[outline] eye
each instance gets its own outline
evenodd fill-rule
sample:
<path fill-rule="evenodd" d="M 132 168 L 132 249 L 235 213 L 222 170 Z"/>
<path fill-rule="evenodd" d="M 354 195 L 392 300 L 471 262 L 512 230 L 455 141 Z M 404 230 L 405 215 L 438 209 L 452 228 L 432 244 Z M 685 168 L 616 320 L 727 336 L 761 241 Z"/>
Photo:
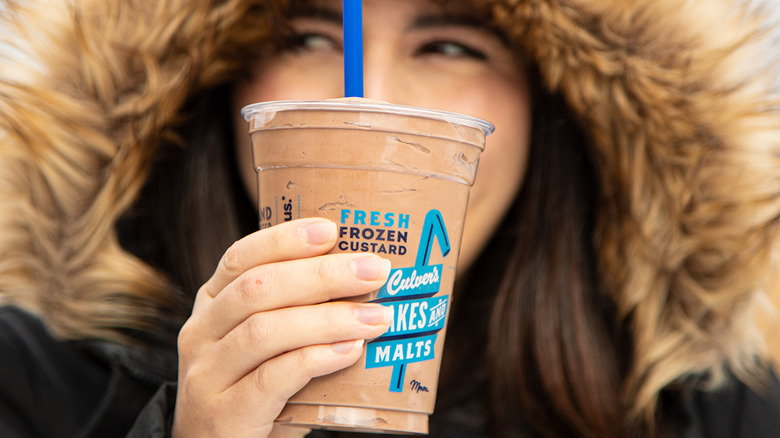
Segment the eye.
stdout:
<path fill-rule="evenodd" d="M 433 41 L 425 44 L 419 48 L 416 52 L 417 55 L 439 55 L 450 58 L 470 58 L 478 60 L 486 60 L 487 56 L 481 51 L 460 43 L 453 41 Z"/>
<path fill-rule="evenodd" d="M 340 46 L 334 39 L 326 35 L 318 33 L 302 33 L 298 34 L 293 34 L 288 37 L 282 42 L 281 49 L 287 51 L 297 52 L 342 50 Z"/>

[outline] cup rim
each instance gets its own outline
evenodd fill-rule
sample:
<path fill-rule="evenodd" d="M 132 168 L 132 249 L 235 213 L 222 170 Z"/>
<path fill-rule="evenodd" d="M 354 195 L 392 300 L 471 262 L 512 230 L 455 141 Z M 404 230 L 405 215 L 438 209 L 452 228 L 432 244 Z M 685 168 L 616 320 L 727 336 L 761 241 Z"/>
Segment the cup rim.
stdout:
<path fill-rule="evenodd" d="M 350 99 L 346 100 L 289 100 L 260 102 L 251 104 L 244 107 L 240 111 L 245 120 L 249 122 L 253 114 L 270 111 L 274 112 L 295 109 L 326 109 L 338 111 L 353 111 L 378 112 L 392 114 L 410 115 L 418 117 L 440 120 L 481 129 L 486 136 L 494 132 L 495 128 L 491 122 L 475 117 L 448 111 L 394 104 L 378 101 Z"/>

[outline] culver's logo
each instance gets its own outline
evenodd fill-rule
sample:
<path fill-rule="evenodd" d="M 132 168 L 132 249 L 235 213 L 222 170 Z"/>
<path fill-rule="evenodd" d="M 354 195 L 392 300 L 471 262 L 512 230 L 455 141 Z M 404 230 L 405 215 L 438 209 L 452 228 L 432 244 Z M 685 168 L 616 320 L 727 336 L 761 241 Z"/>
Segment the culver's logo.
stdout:
<path fill-rule="evenodd" d="M 375 301 L 388 301 L 396 298 L 423 295 L 431 295 L 439 291 L 441 280 L 441 272 L 443 265 L 418 266 L 393 269 L 387 282 L 380 290 Z"/>
<path fill-rule="evenodd" d="M 447 257 L 451 250 L 449 239 L 442 214 L 437 209 L 431 209 L 426 215 L 421 230 L 421 235 L 414 266 L 392 270 L 388 282 L 380 289 L 374 302 L 380 302 L 393 307 L 395 316 L 391 332 L 367 343 L 365 368 L 393 367 L 389 387 L 389 392 L 403 392 L 407 365 L 411 363 L 430 360 L 434 358 L 437 333 L 443 329 L 447 311 L 448 296 L 433 297 L 440 289 L 443 264 L 429 265 L 436 240 L 442 257 Z"/>
<path fill-rule="evenodd" d="M 430 271 L 419 275 L 416 268 L 409 274 L 405 276 L 405 270 L 401 269 L 397 270 L 390 277 L 386 286 L 388 295 L 394 296 L 400 292 L 407 291 L 418 291 L 421 287 L 431 285 L 437 285 L 436 290 L 439 290 L 438 285 L 440 281 L 439 265 L 434 265 Z"/>

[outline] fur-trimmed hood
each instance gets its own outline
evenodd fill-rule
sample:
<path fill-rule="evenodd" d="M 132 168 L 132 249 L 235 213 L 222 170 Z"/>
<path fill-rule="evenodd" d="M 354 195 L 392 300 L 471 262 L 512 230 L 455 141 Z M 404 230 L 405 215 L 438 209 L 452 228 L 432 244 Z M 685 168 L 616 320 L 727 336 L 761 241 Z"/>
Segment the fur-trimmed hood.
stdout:
<path fill-rule="evenodd" d="M 595 148 L 606 207 L 598 216 L 598 244 L 603 279 L 622 316 L 629 318 L 635 337 L 636 355 L 629 383 L 635 386 L 638 407 L 650 405 L 664 385 L 688 374 L 720 371 L 725 364 L 738 373 L 749 366 L 763 345 L 753 322 L 754 308 L 768 287 L 780 211 L 780 105 L 777 92 L 778 66 L 769 13 L 742 0 L 473 0 L 491 6 L 496 21 L 539 66 L 546 86 L 561 93 L 584 124 Z M 24 1 L 1 4 L 0 89 L 0 298 L 42 315 L 54 332 L 64 338 L 115 337 L 112 327 L 151 310 L 143 303 L 156 299 L 158 307 L 173 306 L 157 297 L 165 278 L 119 247 L 115 223 L 138 196 L 159 143 L 171 135 L 183 105 L 196 91 L 218 86 L 234 77 L 248 51 L 270 36 L 271 8 L 283 3 L 261 0 L 153 0 L 122 2 L 98 0 Z"/>

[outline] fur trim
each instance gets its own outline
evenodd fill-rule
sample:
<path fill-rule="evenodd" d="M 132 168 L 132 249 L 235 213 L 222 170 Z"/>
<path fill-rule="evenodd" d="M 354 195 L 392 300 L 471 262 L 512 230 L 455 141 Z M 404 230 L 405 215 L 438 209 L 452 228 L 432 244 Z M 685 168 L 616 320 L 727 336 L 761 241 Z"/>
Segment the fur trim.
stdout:
<path fill-rule="evenodd" d="M 171 129 L 185 100 L 198 90 L 226 81 L 247 51 L 247 45 L 268 36 L 266 12 L 255 3 L 247 1 L 186 1 L 111 2 L 84 0 L 73 2 L 9 2 L 2 26 L 8 29 L 4 59 L 0 67 L 0 196 L 4 204 L 0 214 L 0 285 L 5 299 L 43 316 L 57 335 L 67 339 L 92 337 L 114 339 L 122 336 L 116 328 L 149 329 L 154 320 L 174 305 L 166 279 L 118 247 L 114 226 L 118 217 L 132 204 L 144 183 L 151 160 L 161 139 L 172 138 Z M 227 31 L 238 21 L 251 20 L 252 27 L 239 33 Z"/>
<path fill-rule="evenodd" d="M 741 0 L 473 0 L 492 8 L 496 20 L 539 66 L 549 87 L 562 93 L 588 129 L 603 176 L 603 205 L 597 242 L 605 286 L 636 334 L 636 358 L 625 393 L 637 396 L 627 401 L 637 415 L 653 408 L 660 389 L 693 373 L 710 372 L 715 383 L 725 365 L 747 379 L 762 341 L 752 322 L 752 306 L 765 288 L 780 216 L 780 124 L 776 61 L 768 58 L 767 14 Z M 270 34 L 268 2 L 241 0 L 114 2 L 110 1 L 10 2 L 4 17 L 13 49 L 0 64 L 0 218 L 0 289 L 7 299 L 44 316 L 56 333 L 64 338 L 117 337 L 112 327 L 131 327 L 173 304 L 164 300 L 165 279 L 119 249 L 112 226 L 137 196 L 160 138 L 168 135 L 185 100 L 199 90 L 217 85 L 238 70 L 243 54 Z"/>
<path fill-rule="evenodd" d="M 625 392 L 635 398 L 626 402 L 638 413 L 655 405 L 656 396 L 663 387 L 692 373 L 711 372 L 713 384 L 719 381 L 725 364 L 747 379 L 762 341 L 752 322 L 752 304 L 766 283 L 780 210 L 780 179 L 778 175 L 780 136 L 777 95 L 771 92 L 779 72 L 766 59 L 769 39 L 762 32 L 760 11 L 749 10 L 745 2 L 641 0 L 620 3 L 594 0 L 505 2 L 497 7 L 500 23 L 513 30 L 540 66 L 549 86 L 563 92 L 573 109 L 582 117 L 593 139 L 603 178 L 605 210 L 599 219 L 599 246 L 604 280 L 623 317 L 629 318 L 635 335 L 635 363 Z"/>

